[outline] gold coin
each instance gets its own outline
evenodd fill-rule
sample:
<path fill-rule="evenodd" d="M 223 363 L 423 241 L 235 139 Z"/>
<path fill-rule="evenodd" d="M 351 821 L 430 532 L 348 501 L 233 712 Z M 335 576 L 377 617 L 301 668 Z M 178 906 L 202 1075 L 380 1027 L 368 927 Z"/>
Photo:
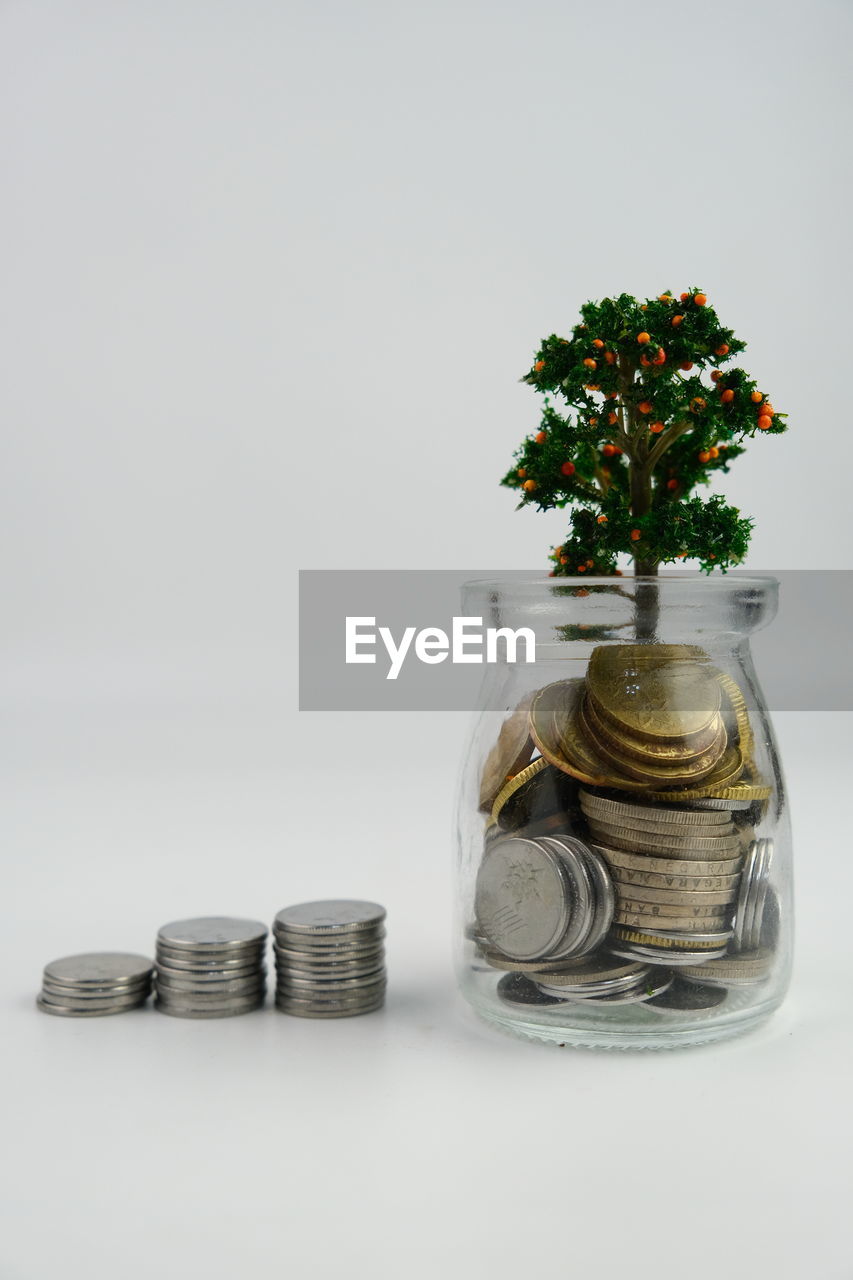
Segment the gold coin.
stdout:
<path fill-rule="evenodd" d="M 738 736 L 739 744 L 745 756 L 751 756 L 754 748 L 754 740 L 745 699 L 740 688 L 732 677 L 723 672 L 717 672 L 717 678 L 722 687 L 724 694 L 724 700 L 728 702 L 731 713 Z"/>
<path fill-rule="evenodd" d="M 479 801 L 480 810 L 487 812 L 491 810 L 497 796 L 509 778 L 514 776 L 529 763 L 534 750 L 534 745 L 529 733 L 529 710 L 533 697 L 532 693 L 521 701 L 502 725 L 497 739 L 486 758 L 481 777 Z"/>
<path fill-rule="evenodd" d="M 649 799 L 663 801 L 675 799 L 679 801 L 686 800 L 716 799 L 746 802 L 765 801 L 772 795 L 772 787 L 764 783 L 745 781 L 733 781 L 727 784 L 716 784 L 707 778 L 701 787 L 676 792 L 650 791 L 646 793 Z"/>
<path fill-rule="evenodd" d="M 634 735 L 655 740 L 690 741 L 693 735 L 701 735 L 719 714 L 722 690 L 705 655 L 688 657 L 673 656 L 668 646 L 609 645 L 596 648 L 590 657 L 587 679 L 598 708 L 608 721 Z"/>
<path fill-rule="evenodd" d="M 716 737 L 709 748 L 700 754 L 680 757 L 664 758 L 656 754 L 643 756 L 640 752 L 632 753 L 624 751 L 617 745 L 615 735 L 606 739 L 597 729 L 590 716 L 589 698 L 582 701 L 579 711 L 579 723 L 587 739 L 602 757 L 611 761 L 620 772 L 645 782 L 679 785 L 683 783 L 696 783 L 708 775 L 719 761 L 727 745 L 727 735 L 721 717 L 716 717 L 714 724 Z M 667 749 L 672 750 L 672 745 L 668 744 Z"/>
<path fill-rule="evenodd" d="M 664 938 L 659 935 L 643 933 L 621 925 L 614 930 L 619 939 L 657 948 L 700 950 L 719 950 L 725 940 L 721 938 L 713 941 L 703 940 L 685 935 L 684 939 Z M 729 931 L 720 931 L 724 933 Z"/>
<path fill-rule="evenodd" d="M 623 868 L 610 867 L 612 879 L 619 885 L 624 886 L 640 885 L 650 888 L 665 888 L 683 892 L 716 892 L 726 890 L 738 884 L 740 877 L 740 872 L 728 875 L 699 876 L 693 875 L 681 875 Z"/>
<path fill-rule="evenodd" d="M 647 737 L 635 737 L 623 727 L 617 727 L 607 721 L 598 708 L 594 696 L 588 691 L 583 703 L 583 714 L 589 735 L 600 744 L 603 750 L 612 751 L 618 756 L 645 762 L 651 761 L 674 765 L 699 759 L 716 750 L 718 757 L 725 748 L 727 738 L 725 725 L 721 716 L 717 715 L 706 729 L 688 739 L 683 738 L 674 742 L 651 740 Z"/>
<path fill-rule="evenodd" d="M 497 823 L 499 814 L 509 798 L 521 787 L 545 768 L 548 762 L 543 756 L 531 763 L 506 782 L 495 798 L 491 812 L 490 825 Z"/>

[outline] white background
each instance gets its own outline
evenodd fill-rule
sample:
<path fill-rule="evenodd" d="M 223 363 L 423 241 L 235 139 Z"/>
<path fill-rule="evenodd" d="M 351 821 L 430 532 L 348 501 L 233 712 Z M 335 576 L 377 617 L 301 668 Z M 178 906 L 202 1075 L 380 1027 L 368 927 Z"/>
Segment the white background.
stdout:
<path fill-rule="evenodd" d="M 792 422 L 789 435 L 759 439 L 720 487 L 756 521 L 751 568 L 850 567 L 845 446 L 850 287 L 849 4 L 481 3 L 45 2 L 0 2 L 2 465 L 2 1012 L 5 1050 L 1 1280 L 203 1274 L 211 1280 L 276 1268 L 310 1276 L 561 1275 L 851 1277 L 843 1167 L 850 1138 L 847 825 L 851 717 L 789 713 L 776 719 L 792 795 L 799 878 L 799 963 L 790 1000 L 765 1029 L 729 1045 L 661 1056 L 591 1054 L 516 1043 L 478 1025 L 454 996 L 449 968 L 449 812 L 467 716 L 302 716 L 295 710 L 297 568 L 539 568 L 564 519 L 519 512 L 497 481 L 536 416 L 536 397 L 518 382 L 543 334 L 568 329 L 586 297 L 699 286 L 750 346 L 744 361 Z M 39 1016 L 32 1005 L 41 966 L 56 955 L 104 946 L 150 951 L 158 924 L 183 915 L 225 911 L 268 918 L 287 901 L 347 893 L 388 905 L 391 996 L 381 1016 L 316 1024 L 267 1013 L 218 1023 L 185 1023 L 148 1012 L 80 1023 Z"/>

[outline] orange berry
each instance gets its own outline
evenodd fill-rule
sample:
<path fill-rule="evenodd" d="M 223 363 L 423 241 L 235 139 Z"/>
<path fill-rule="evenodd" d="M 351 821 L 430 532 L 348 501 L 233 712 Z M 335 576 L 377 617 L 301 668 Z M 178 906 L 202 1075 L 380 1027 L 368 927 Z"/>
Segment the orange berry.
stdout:
<path fill-rule="evenodd" d="M 658 434 L 664 430 L 664 423 L 660 421 L 655 421 L 657 422 L 652 423 L 649 430 L 653 433 Z"/>
<path fill-rule="evenodd" d="M 642 535 L 640 529 L 633 529 L 630 534 L 631 540 L 636 541 L 640 539 Z"/>
<path fill-rule="evenodd" d="M 600 515 L 597 519 L 597 524 L 603 524 L 607 523 L 608 519 L 607 515 Z"/>
<path fill-rule="evenodd" d="M 593 567 L 594 563 L 594 559 L 590 558 L 586 560 L 586 566 L 589 567 Z"/>
<path fill-rule="evenodd" d="M 644 401 L 640 402 L 637 407 L 640 413 L 647 415 L 653 411 L 653 406 L 651 402 L 645 399 Z"/>
<path fill-rule="evenodd" d="M 701 397 L 695 397 L 691 400 L 690 405 L 691 411 L 695 413 L 701 412 L 706 406 L 706 401 Z"/>
<path fill-rule="evenodd" d="M 680 553 L 676 553 L 676 558 L 686 558 L 688 553 L 686 552 L 682 552 Z"/>
<path fill-rule="evenodd" d="M 564 565 L 568 563 L 568 558 L 562 555 L 559 559 L 559 564 Z"/>
<path fill-rule="evenodd" d="M 596 348 L 599 349 L 603 348 L 605 344 L 604 344 L 603 340 L 597 338 L 592 341 L 592 345 Z"/>
<path fill-rule="evenodd" d="M 758 418 L 757 423 L 758 428 L 762 430 L 768 430 L 772 425 L 772 418 L 767 415 L 763 415 Z"/>
<path fill-rule="evenodd" d="M 524 482 L 522 488 L 527 492 L 531 492 L 535 490 L 537 486 L 534 480 L 529 479 Z"/>
<path fill-rule="evenodd" d="M 545 367 L 545 362 L 542 360 L 540 360 L 535 363 L 534 368 L 534 372 L 541 372 Z"/>
<path fill-rule="evenodd" d="M 761 392 L 756 390 L 751 393 L 750 399 L 754 403 L 761 403 L 765 395 Z"/>
<path fill-rule="evenodd" d="M 718 346 L 715 350 L 715 354 L 718 356 L 722 356 L 727 355 L 730 349 L 729 344 L 724 342 Z"/>
<path fill-rule="evenodd" d="M 722 403 L 728 404 L 733 402 L 735 398 L 735 393 L 732 389 L 722 390 L 721 399 Z"/>
<path fill-rule="evenodd" d="M 667 481 L 667 490 L 674 491 L 678 486 L 678 480 L 674 478 Z"/>
<path fill-rule="evenodd" d="M 613 391 L 606 393 L 606 399 L 613 399 L 617 397 L 617 392 Z"/>
<path fill-rule="evenodd" d="M 574 474 L 576 468 L 574 463 L 570 461 L 567 461 L 562 464 L 561 469 L 562 474 L 568 477 Z"/>
<path fill-rule="evenodd" d="M 679 368 L 684 371 L 690 371 L 694 366 L 692 361 L 684 361 L 680 363 Z"/>
<path fill-rule="evenodd" d="M 699 452 L 697 456 L 699 461 L 704 464 L 711 460 L 711 455 L 709 451 L 704 450 Z"/>
<path fill-rule="evenodd" d="M 607 420 L 609 425 L 615 425 L 618 421 L 618 415 L 614 412 L 609 412 Z"/>
<path fill-rule="evenodd" d="M 647 344 L 650 340 L 650 334 L 645 331 L 641 331 L 637 336 L 637 342 L 641 345 Z"/>
<path fill-rule="evenodd" d="M 709 450 L 712 459 L 718 458 L 719 454 L 719 448 L 715 446 Z"/>
<path fill-rule="evenodd" d="M 540 431 L 536 434 L 535 439 L 536 443 L 543 444 L 547 439 L 547 435 L 545 431 Z"/>
<path fill-rule="evenodd" d="M 615 354 L 611 351 L 604 351 L 604 359 L 606 364 L 611 365 L 615 364 L 616 358 Z"/>
<path fill-rule="evenodd" d="M 683 302 L 688 300 L 690 296 L 689 292 L 684 292 L 680 294 L 680 300 Z"/>
<path fill-rule="evenodd" d="M 702 293 L 696 293 L 693 298 L 694 303 L 698 306 L 702 307 L 706 305 L 707 299 L 706 295 Z"/>
<path fill-rule="evenodd" d="M 596 360 L 590 357 L 586 357 L 583 361 L 584 366 L 590 369 L 594 369 L 597 368 L 597 364 Z"/>
<path fill-rule="evenodd" d="M 673 326 L 679 326 L 683 322 L 684 316 L 683 314 L 678 314 L 673 317 L 672 322 L 671 322 Z"/>
<path fill-rule="evenodd" d="M 640 362 L 643 367 L 650 367 L 651 362 L 646 354 L 642 354 L 640 358 Z"/>
<path fill-rule="evenodd" d="M 586 571 L 586 567 L 588 567 L 584 564 L 581 564 L 577 566 L 577 572 L 582 573 Z"/>
<path fill-rule="evenodd" d="M 760 414 L 764 416 L 775 416 L 775 410 L 769 401 L 761 405 Z"/>
<path fill-rule="evenodd" d="M 597 417 L 592 417 L 588 420 L 590 426 L 596 426 L 599 421 Z"/>
<path fill-rule="evenodd" d="M 525 468 L 519 468 L 517 472 L 518 477 L 522 479 L 526 478 L 527 472 Z"/>
<path fill-rule="evenodd" d="M 671 295 L 665 293 L 658 296 L 658 300 L 665 303 L 669 303 L 673 300 Z"/>
<path fill-rule="evenodd" d="M 724 376 L 721 370 L 714 370 L 710 376 L 712 381 L 716 383 Z"/>
<path fill-rule="evenodd" d="M 615 455 L 617 451 L 615 446 L 611 443 L 608 443 L 603 446 L 602 452 L 605 456 L 610 457 Z"/>
<path fill-rule="evenodd" d="M 653 363 L 656 365 L 661 365 L 666 362 L 666 357 L 665 350 L 661 347 L 654 358 Z"/>
<path fill-rule="evenodd" d="M 644 312 L 648 309 L 646 304 L 642 304 L 639 309 Z"/>

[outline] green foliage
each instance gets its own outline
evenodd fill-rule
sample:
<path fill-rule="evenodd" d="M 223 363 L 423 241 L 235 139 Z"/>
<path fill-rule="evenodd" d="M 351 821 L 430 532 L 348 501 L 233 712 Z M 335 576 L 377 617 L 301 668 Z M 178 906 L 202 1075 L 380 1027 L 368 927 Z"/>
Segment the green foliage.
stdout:
<path fill-rule="evenodd" d="M 539 427 L 521 445 L 502 484 L 520 491 L 521 503 L 543 510 L 573 506 L 568 537 L 553 553 L 554 575 L 615 574 L 618 554 L 631 554 L 644 573 L 683 557 L 698 559 L 702 569 L 726 568 L 744 558 L 752 522 L 717 496 L 705 501 L 690 493 L 717 472 L 727 472 L 748 437 L 785 431 L 785 414 L 777 414 L 743 368 L 723 368 L 745 347 L 695 289 L 677 300 L 669 294 L 641 303 L 628 295 L 585 304 L 570 339 L 552 335 L 543 341 L 524 380 L 545 396 Z M 560 396 L 570 408 L 566 417 L 555 407 L 551 396 Z"/>

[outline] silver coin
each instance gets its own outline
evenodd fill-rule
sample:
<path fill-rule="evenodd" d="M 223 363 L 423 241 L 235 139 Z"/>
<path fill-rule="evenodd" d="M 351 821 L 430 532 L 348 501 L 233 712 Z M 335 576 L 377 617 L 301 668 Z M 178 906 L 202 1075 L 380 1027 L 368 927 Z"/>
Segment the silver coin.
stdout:
<path fill-rule="evenodd" d="M 524 1009 L 561 1006 L 567 1003 L 566 997 L 553 997 L 539 990 L 535 983 L 522 974 L 507 973 L 497 983 L 497 993 L 504 1002 L 512 1006 Z"/>
<path fill-rule="evenodd" d="M 649 1001 L 647 1007 L 661 1014 L 701 1013 L 717 1008 L 726 998 L 726 991 L 708 986 L 694 986 L 679 979 L 663 994 Z"/>
<path fill-rule="evenodd" d="M 688 860 L 695 857 L 700 859 L 734 857 L 742 850 L 742 841 L 740 835 L 726 835 L 718 839 L 677 837 L 668 838 L 642 834 L 623 835 L 614 829 L 597 823 L 592 829 L 591 843 L 600 844 L 628 852 L 638 853 L 643 852 L 656 856 L 671 856 Z"/>
<path fill-rule="evenodd" d="M 680 933 L 694 934 L 710 927 L 724 929 L 729 925 L 728 916 L 705 916 L 698 918 L 689 915 L 679 916 L 666 916 L 643 914 L 627 908 L 624 904 L 620 904 L 620 908 L 614 916 L 614 923 L 631 929 L 636 932 L 646 932 L 650 926 L 665 927 L 669 930 Z"/>
<path fill-rule="evenodd" d="M 631 886 L 636 884 L 650 888 L 663 888 L 680 892 L 714 892 L 724 890 L 734 890 L 739 884 L 740 872 L 724 876 L 704 876 L 663 873 L 625 868 L 614 866 L 612 870 L 612 876 L 617 885 Z"/>
<path fill-rule="evenodd" d="M 156 989 L 159 993 L 168 992 L 197 994 L 201 998 L 220 998 L 234 994 L 257 991 L 265 986 L 265 979 L 263 975 L 242 979 L 228 980 L 216 983 L 209 982 L 201 984 L 157 976 Z"/>
<path fill-rule="evenodd" d="M 541 968 L 532 980 L 556 986 L 563 987 L 601 983 L 627 977 L 642 978 L 648 972 L 649 966 L 636 962 L 623 963 L 616 960 L 608 954 L 599 953 L 574 962 L 570 970 L 556 971 Z"/>
<path fill-rule="evenodd" d="M 148 997 L 150 990 L 144 990 L 138 993 L 115 995 L 104 995 L 94 996 L 89 994 L 79 995 L 72 993 L 57 993 L 43 987 L 39 997 L 47 1004 L 77 1008 L 130 1007 L 143 1003 Z"/>
<path fill-rule="evenodd" d="M 275 916 L 275 924 L 295 933 L 324 934 L 331 932 L 338 934 L 351 932 L 358 933 L 376 928 L 381 925 L 386 916 L 385 908 L 376 903 L 357 900 L 326 900 L 297 904 L 283 909 Z"/>
<path fill-rule="evenodd" d="M 715 811 L 726 810 L 733 813 L 749 809 L 752 805 L 753 801 L 742 799 L 724 799 L 713 797 L 707 797 L 691 801 L 691 805 L 701 811 Z"/>
<path fill-rule="evenodd" d="M 593 982 L 568 986 L 561 986 L 540 978 L 534 980 L 538 989 L 556 997 L 578 999 L 608 995 L 641 989 L 652 970 L 652 966 L 638 966 L 639 971 L 621 977 L 599 982 Z"/>
<path fill-rule="evenodd" d="M 743 864 L 743 855 L 739 854 L 732 858 L 710 860 L 706 859 L 681 859 L 656 856 L 644 853 L 632 853 L 613 849 L 595 842 L 592 847 L 600 852 L 609 867 L 634 871 L 693 876 L 735 875 L 741 871 Z"/>
<path fill-rule="evenodd" d="M 725 955 L 726 948 L 697 951 L 679 948 L 659 948 L 631 942 L 624 942 L 609 946 L 612 954 L 628 959 L 639 959 L 673 967 L 696 964 Z"/>
<path fill-rule="evenodd" d="M 373 941 L 357 947 L 340 945 L 316 947 L 298 945 L 292 940 L 281 940 L 277 938 L 273 945 L 274 953 L 285 958 L 302 959 L 308 962 L 320 964 L 362 959 L 371 956 L 384 954 L 384 944 L 381 940 Z"/>
<path fill-rule="evenodd" d="M 192 1019 L 211 1019 L 237 1016 L 249 1013 L 262 1007 L 263 1001 L 254 1000 L 235 1007 L 222 1008 L 209 1006 L 199 1007 L 176 1006 L 156 999 L 153 1007 L 159 1012 L 174 1017 Z"/>
<path fill-rule="evenodd" d="M 44 968 L 44 977 L 59 985 L 76 987 L 107 985 L 112 987 L 122 984 L 132 985 L 143 982 L 150 977 L 153 966 L 151 959 L 133 953 L 115 952 L 98 952 L 69 956 L 51 962 Z"/>
<path fill-rule="evenodd" d="M 387 980 L 383 970 L 371 978 L 359 978 L 318 981 L 302 979 L 288 974 L 279 976 L 277 982 L 277 991 L 288 991 L 297 996 L 304 994 L 323 997 L 327 995 L 366 992 L 371 990 L 378 984 L 385 984 Z"/>
<path fill-rule="evenodd" d="M 59 1002 L 99 1000 L 145 1000 L 150 993 L 152 984 L 148 982 L 134 986 L 121 986 L 116 988 L 98 987 L 76 989 L 44 980 L 42 987 L 42 993 L 53 998 Z"/>
<path fill-rule="evenodd" d="M 675 805 L 647 805 L 635 804 L 622 800 L 618 801 L 598 795 L 581 788 L 579 792 L 580 803 L 582 808 L 609 818 L 609 820 L 626 818 L 659 823 L 669 823 L 676 826 L 712 826 L 728 821 L 724 814 L 695 812 L 692 803 L 690 807 L 679 807 Z"/>
<path fill-rule="evenodd" d="M 103 1005 L 97 1002 L 81 1002 L 77 1004 L 63 1004 L 55 1003 L 41 995 L 36 998 L 37 1007 L 43 1012 L 56 1016 L 69 1017 L 88 1017 L 107 1016 L 126 1012 L 144 1007 L 144 1001 L 125 1001 Z"/>
<path fill-rule="evenodd" d="M 283 1003 L 276 1002 L 276 1007 L 279 1011 L 288 1015 L 318 1020 L 323 1019 L 335 1019 L 366 1015 L 382 1009 L 384 1005 L 384 1000 L 379 1000 L 374 1003 L 358 1007 L 334 1010 L 316 1009 L 290 1006 Z"/>
<path fill-rule="evenodd" d="M 268 930 L 261 922 L 241 918 L 225 917 L 201 917 L 171 922 L 158 931 L 158 945 L 162 944 L 171 950 L 208 952 L 212 950 L 230 953 L 241 948 L 259 946 L 265 942 Z"/>
<path fill-rule="evenodd" d="M 327 1014 L 333 1016 L 349 1016 L 373 1010 L 383 1004 L 385 999 L 385 992 L 383 991 L 368 999 L 353 1001 L 301 1001 L 277 994 L 275 1000 L 275 1007 L 284 1012 L 297 1014 L 301 1013 L 307 1016 Z"/>
<path fill-rule="evenodd" d="M 745 950 L 754 951 L 760 946 L 763 919 L 769 890 L 769 875 L 775 846 L 773 840 L 766 837 L 763 842 L 764 846 L 763 855 L 757 877 L 758 883 L 755 896 L 755 902 L 750 923 L 748 944 Z"/>
<path fill-rule="evenodd" d="M 254 969 L 265 964 L 266 954 L 264 949 L 234 955 L 230 960 L 223 957 L 207 959 L 197 953 L 185 952 L 183 959 L 172 953 L 166 953 L 158 949 L 156 967 L 174 972 L 208 973 L 238 973 Z"/>
<path fill-rule="evenodd" d="M 324 1003 L 341 1004 L 374 999 L 387 988 L 387 979 L 383 978 L 362 987 L 350 987 L 338 989 L 321 990 L 311 987 L 295 987 L 288 984 L 276 984 L 276 995 L 293 1001 L 320 1004 Z"/>
<path fill-rule="evenodd" d="M 317 966 L 306 965 L 294 962 L 277 963 L 276 972 L 283 974 L 292 974 L 299 977 L 310 979 L 358 978 L 369 976 L 384 970 L 384 966 L 381 960 L 370 959 L 367 963 L 356 963 L 352 962 L 345 964 Z"/>
<path fill-rule="evenodd" d="M 759 851 L 759 842 L 755 839 L 750 845 L 747 851 L 735 910 L 732 943 L 733 950 L 740 950 L 744 948 L 745 931 L 747 916 L 750 911 L 755 873 Z"/>
<path fill-rule="evenodd" d="M 227 1007 L 255 1002 L 264 998 L 266 989 L 262 987 L 232 994 L 223 993 L 217 994 L 205 992 L 181 992 L 166 988 L 158 989 L 155 993 L 157 1000 L 170 1006 L 195 1007 Z"/>
<path fill-rule="evenodd" d="M 578 851 L 585 861 L 592 880 L 595 911 L 592 929 L 584 943 L 584 950 L 586 954 L 594 953 L 604 940 L 611 927 L 616 906 L 616 893 L 606 861 L 600 854 L 578 840 L 577 845 Z"/>
<path fill-rule="evenodd" d="M 159 965 L 156 971 L 157 980 L 171 980 L 177 983 L 189 983 L 194 985 L 203 986 L 208 984 L 215 985 L 225 982 L 232 982 L 255 978 L 266 974 L 266 967 L 263 963 L 250 966 L 230 967 L 223 970 L 211 968 L 200 970 L 185 968 L 175 968 Z"/>
<path fill-rule="evenodd" d="M 594 996 L 587 996 L 572 992 L 569 998 L 579 1004 L 597 1006 L 646 1002 L 666 991 L 673 982 L 673 975 L 668 969 L 656 968 L 646 980 L 624 991 Z"/>
<path fill-rule="evenodd" d="M 550 953 L 555 959 L 581 955 L 594 948 L 588 946 L 588 940 L 593 933 L 596 920 L 596 910 L 592 877 L 584 853 L 585 847 L 578 841 L 564 839 L 560 841 L 546 837 L 541 837 L 539 843 L 552 850 L 562 861 L 567 880 L 570 885 L 573 904 L 566 929 L 560 939 L 551 949 Z"/>
<path fill-rule="evenodd" d="M 485 852 L 478 872 L 475 893 L 475 909 L 480 929 L 493 947 L 512 958 L 525 960 L 545 956 L 560 943 L 567 931 L 576 899 L 562 857 L 540 842 L 520 837 L 509 836 L 494 842 Z"/>

